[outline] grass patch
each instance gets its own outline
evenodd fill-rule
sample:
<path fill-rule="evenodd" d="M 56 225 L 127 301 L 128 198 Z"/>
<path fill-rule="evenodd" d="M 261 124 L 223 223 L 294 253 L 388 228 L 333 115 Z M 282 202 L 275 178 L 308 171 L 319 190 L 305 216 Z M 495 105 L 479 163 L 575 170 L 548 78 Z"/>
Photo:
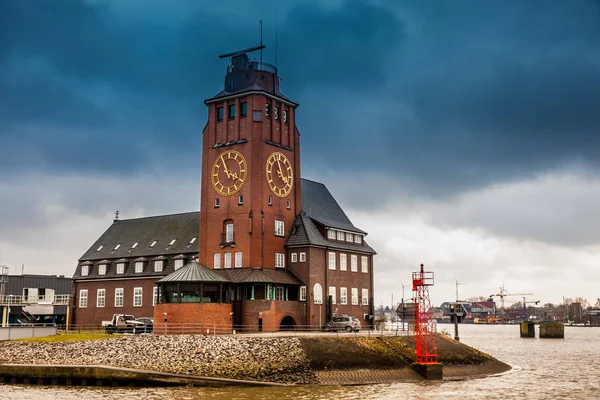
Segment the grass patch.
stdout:
<path fill-rule="evenodd" d="M 31 342 L 44 343 L 67 342 L 97 340 L 120 337 L 119 336 L 104 334 L 97 334 L 83 333 L 81 334 L 61 334 L 44 337 L 34 338 L 19 339 L 14 341 L 21 342 Z"/>

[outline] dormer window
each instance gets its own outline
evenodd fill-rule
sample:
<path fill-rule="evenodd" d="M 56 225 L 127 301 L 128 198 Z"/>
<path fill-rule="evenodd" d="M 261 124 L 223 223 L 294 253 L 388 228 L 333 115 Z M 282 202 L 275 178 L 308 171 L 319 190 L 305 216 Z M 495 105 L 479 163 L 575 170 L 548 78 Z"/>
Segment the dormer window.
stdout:
<path fill-rule="evenodd" d="M 172 246 L 176 241 L 176 239 L 172 239 L 172 240 L 169 244 L 169 246 Z"/>
<path fill-rule="evenodd" d="M 362 242 L 362 236 L 357 234 L 355 234 L 354 237 L 354 242 L 358 244 L 361 244 Z"/>
<path fill-rule="evenodd" d="M 337 232 L 337 240 L 339 240 L 343 241 L 345 239 L 345 235 L 344 232 L 338 231 Z"/>
<path fill-rule="evenodd" d="M 328 239 L 334 239 L 336 238 L 336 234 L 335 230 L 330 229 L 327 231 L 327 235 Z"/>
<path fill-rule="evenodd" d="M 153 247 L 157 244 L 158 240 L 154 240 L 150 245 L 150 247 Z"/>
<path fill-rule="evenodd" d="M 349 242 L 353 242 L 354 238 L 352 233 L 346 233 L 346 241 Z"/>
<path fill-rule="evenodd" d="M 100 264 L 98 270 L 98 274 L 101 275 L 106 275 L 107 265 L 108 264 Z"/>
<path fill-rule="evenodd" d="M 81 268 L 81 276 L 88 276 L 89 274 L 89 265 L 82 265 Z"/>

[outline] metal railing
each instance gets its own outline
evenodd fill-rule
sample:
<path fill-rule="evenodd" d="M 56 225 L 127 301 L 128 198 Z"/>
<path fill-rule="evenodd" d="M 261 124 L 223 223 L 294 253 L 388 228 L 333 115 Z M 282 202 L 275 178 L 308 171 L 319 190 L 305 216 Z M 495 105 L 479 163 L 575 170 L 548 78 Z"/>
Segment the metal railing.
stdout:
<path fill-rule="evenodd" d="M 68 305 L 71 295 L 69 294 L 61 294 L 57 295 L 43 295 L 35 296 L 27 295 L 29 296 L 15 295 L 6 295 L 0 296 L 0 306 L 17 306 L 40 305 Z"/>

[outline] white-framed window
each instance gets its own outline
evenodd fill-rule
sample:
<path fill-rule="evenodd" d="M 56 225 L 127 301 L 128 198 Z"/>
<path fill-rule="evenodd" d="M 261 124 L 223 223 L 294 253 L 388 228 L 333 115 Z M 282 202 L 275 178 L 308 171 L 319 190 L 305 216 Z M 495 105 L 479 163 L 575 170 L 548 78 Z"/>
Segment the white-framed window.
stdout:
<path fill-rule="evenodd" d="M 116 274 L 124 274 L 125 267 L 125 263 L 117 263 Z"/>
<path fill-rule="evenodd" d="M 362 292 L 362 305 L 367 305 L 369 304 L 368 293 L 368 289 L 364 289 L 363 287 Z"/>
<path fill-rule="evenodd" d="M 314 303 L 317 304 L 322 304 L 323 302 L 323 295 L 322 286 L 318 283 L 316 283 L 313 288 L 313 293 Z"/>
<path fill-rule="evenodd" d="M 88 290 L 86 289 L 82 289 L 80 290 L 79 303 L 79 307 L 82 308 L 87 308 L 88 302 Z"/>
<path fill-rule="evenodd" d="M 213 257 L 213 265 L 214 269 L 220 269 L 221 267 L 221 253 L 215 253 Z"/>
<path fill-rule="evenodd" d="M 282 287 L 276 287 L 275 290 L 275 300 L 279 301 L 283 301 L 284 299 L 284 288 Z"/>
<path fill-rule="evenodd" d="M 347 242 L 353 242 L 354 238 L 354 235 L 351 233 L 346 233 L 345 238 Z"/>
<path fill-rule="evenodd" d="M 234 267 L 237 268 L 241 268 L 242 266 L 242 253 L 241 251 L 239 252 L 235 252 L 234 259 Z"/>
<path fill-rule="evenodd" d="M 364 273 L 368 273 L 368 257 L 366 256 L 362 256 L 361 259 L 361 272 Z"/>
<path fill-rule="evenodd" d="M 353 305 L 358 305 L 358 289 L 356 288 L 352 288 L 351 290 L 352 300 L 351 298 L 352 304 Z"/>
<path fill-rule="evenodd" d="M 331 229 L 329 229 L 327 235 L 328 233 L 328 239 L 336 239 L 336 231 Z"/>
<path fill-rule="evenodd" d="M 176 259 L 174 262 L 174 270 L 178 270 L 179 268 L 183 267 L 184 263 L 184 259 Z"/>
<path fill-rule="evenodd" d="M 343 271 L 347 271 L 347 255 L 342 253 L 340 253 L 340 270 Z"/>
<path fill-rule="evenodd" d="M 291 256 L 291 262 L 293 262 L 293 263 L 297 262 L 297 253 L 292 253 Z"/>
<path fill-rule="evenodd" d="M 343 241 L 345 239 L 345 235 L 344 232 L 338 231 L 337 232 L 337 240 L 339 240 Z"/>
<path fill-rule="evenodd" d="M 300 289 L 299 300 L 302 301 L 306 301 L 306 296 L 307 290 L 306 286 L 301 286 Z"/>
<path fill-rule="evenodd" d="M 107 268 L 107 264 L 100 264 L 98 268 L 98 274 L 101 275 L 106 275 Z"/>
<path fill-rule="evenodd" d="M 124 303 L 124 289 L 122 288 L 117 288 L 115 289 L 115 293 L 114 306 L 117 307 L 123 307 Z"/>
<path fill-rule="evenodd" d="M 284 221 L 276 220 L 275 221 L 275 235 L 278 236 L 284 236 Z"/>
<path fill-rule="evenodd" d="M 88 276 L 89 274 L 89 265 L 82 265 L 81 268 L 81 276 Z"/>
<path fill-rule="evenodd" d="M 351 255 L 351 271 L 353 272 L 357 272 L 358 262 L 358 256 L 356 255 Z"/>
<path fill-rule="evenodd" d="M 152 305 L 155 306 L 158 300 L 158 288 L 159 287 L 155 286 L 153 288 L 153 296 Z"/>
<path fill-rule="evenodd" d="M 304 252 L 300 252 L 299 255 L 299 261 L 302 262 L 306 262 L 306 253 Z"/>
<path fill-rule="evenodd" d="M 286 267 L 285 266 L 285 254 L 283 253 L 276 253 L 275 256 L 275 267 L 282 268 Z"/>
<path fill-rule="evenodd" d="M 328 268 L 331 270 L 335 270 L 336 268 L 336 256 L 335 252 L 328 252 Z"/>
<path fill-rule="evenodd" d="M 362 242 L 362 236 L 358 234 L 355 234 L 354 237 L 354 242 L 358 244 L 361 244 Z"/>
<path fill-rule="evenodd" d="M 96 299 L 97 301 L 97 305 L 95 305 L 99 308 L 101 308 L 105 307 L 105 303 L 106 291 L 105 289 L 97 289 L 97 295 Z"/>
<path fill-rule="evenodd" d="M 226 224 L 226 243 L 230 243 L 233 242 L 234 238 L 234 227 L 233 223 L 230 223 Z"/>
<path fill-rule="evenodd" d="M 228 253 L 225 253 L 224 269 L 225 268 L 231 268 L 232 266 L 232 255 L 229 251 Z"/>
<path fill-rule="evenodd" d="M 346 305 L 347 303 L 347 288 L 345 287 L 340 287 L 340 302 L 342 305 Z"/>
<path fill-rule="evenodd" d="M 133 306 L 136 307 L 141 307 L 142 305 L 142 298 L 143 288 L 141 287 L 135 287 L 134 290 Z"/>
<path fill-rule="evenodd" d="M 329 290 L 329 296 L 333 297 L 332 298 L 332 304 L 336 304 L 336 287 L 331 287 L 330 285 Z"/>
<path fill-rule="evenodd" d="M 142 273 L 143 271 L 143 262 L 141 261 L 137 261 L 139 262 L 135 262 L 135 273 Z"/>
<path fill-rule="evenodd" d="M 162 272 L 164 267 L 164 261 L 162 260 L 156 260 L 154 263 L 154 271 L 157 272 Z"/>

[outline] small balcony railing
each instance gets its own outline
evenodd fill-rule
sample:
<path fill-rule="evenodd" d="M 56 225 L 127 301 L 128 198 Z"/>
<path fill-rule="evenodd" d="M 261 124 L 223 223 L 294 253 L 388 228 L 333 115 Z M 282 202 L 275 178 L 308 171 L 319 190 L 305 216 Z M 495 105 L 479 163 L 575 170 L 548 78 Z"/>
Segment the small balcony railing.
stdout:
<path fill-rule="evenodd" d="M 226 232 L 221 232 L 221 237 L 220 246 L 221 248 L 226 247 L 235 247 L 234 233 L 230 233 L 228 236 Z"/>

